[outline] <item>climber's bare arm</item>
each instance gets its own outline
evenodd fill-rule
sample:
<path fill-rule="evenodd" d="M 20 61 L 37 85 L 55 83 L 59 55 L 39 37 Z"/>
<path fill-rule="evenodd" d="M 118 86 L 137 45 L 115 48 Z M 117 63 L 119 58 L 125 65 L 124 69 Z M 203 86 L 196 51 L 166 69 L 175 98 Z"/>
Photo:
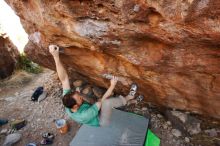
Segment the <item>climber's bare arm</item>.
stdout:
<path fill-rule="evenodd" d="M 110 82 L 110 86 L 103 96 L 101 100 L 102 101 L 106 100 L 112 93 L 117 83 L 118 79 L 118 77 L 114 76 L 113 77 Z"/>
<path fill-rule="evenodd" d="M 52 55 L 55 61 L 57 73 L 58 73 L 58 76 L 62 84 L 63 89 L 70 89 L 70 85 L 68 76 L 67 72 L 62 63 L 60 60 L 59 55 L 59 47 L 55 45 L 50 45 L 49 47 L 49 51 Z"/>

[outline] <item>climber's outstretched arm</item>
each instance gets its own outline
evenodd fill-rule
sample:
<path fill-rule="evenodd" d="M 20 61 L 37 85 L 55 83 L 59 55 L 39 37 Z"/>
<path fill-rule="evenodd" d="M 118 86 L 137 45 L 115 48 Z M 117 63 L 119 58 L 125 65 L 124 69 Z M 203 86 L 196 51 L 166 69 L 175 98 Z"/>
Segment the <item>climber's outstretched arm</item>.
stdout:
<path fill-rule="evenodd" d="M 63 89 L 70 89 L 70 85 L 68 76 L 67 72 L 62 63 L 60 60 L 59 55 L 59 47 L 56 45 L 50 45 L 49 47 L 49 51 L 52 55 L 55 61 L 57 73 L 58 73 L 58 76 L 62 84 Z"/>
<path fill-rule="evenodd" d="M 102 102 L 108 98 L 110 96 L 111 96 L 112 93 L 117 83 L 118 79 L 118 77 L 114 76 L 113 77 L 110 82 L 110 86 L 103 96 L 101 100 Z"/>

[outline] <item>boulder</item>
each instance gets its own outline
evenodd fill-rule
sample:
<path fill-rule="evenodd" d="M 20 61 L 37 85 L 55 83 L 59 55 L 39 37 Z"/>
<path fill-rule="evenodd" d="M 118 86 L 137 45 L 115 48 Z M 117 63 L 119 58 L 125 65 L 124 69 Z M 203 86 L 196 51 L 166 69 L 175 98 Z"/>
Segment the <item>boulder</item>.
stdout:
<path fill-rule="evenodd" d="M 181 132 L 180 131 L 176 129 L 172 129 L 171 132 L 175 137 L 179 137 L 182 136 Z"/>
<path fill-rule="evenodd" d="M 11 75 L 13 72 L 15 68 L 19 58 L 19 53 L 17 47 L 13 45 L 13 44 L 6 35 L 2 34 L 0 34 L 0 79 L 3 79 Z"/>
<path fill-rule="evenodd" d="M 105 90 L 104 89 L 94 86 L 92 89 L 92 90 L 94 94 L 97 98 L 102 98 L 103 94 L 104 96 Z"/>
<path fill-rule="evenodd" d="M 86 95 L 91 96 L 93 95 L 92 86 L 91 85 L 87 85 L 82 89 L 82 93 Z"/>
<path fill-rule="evenodd" d="M 178 111 L 174 111 L 166 110 L 165 115 L 168 120 L 171 121 L 172 124 L 175 128 L 180 130 L 183 134 L 184 135 L 186 136 L 198 134 L 201 132 L 201 120 L 197 119 L 196 117 L 189 114 L 183 113 L 185 112 Z"/>
<path fill-rule="evenodd" d="M 206 133 L 211 137 L 217 137 L 219 132 L 219 136 L 220 134 L 220 130 L 216 130 L 214 127 L 213 129 L 209 129 L 205 130 L 205 134 Z"/>
<path fill-rule="evenodd" d="M 77 80 L 73 82 L 73 85 L 76 89 L 78 87 L 82 87 L 83 83 L 83 81 L 81 80 Z"/>
<path fill-rule="evenodd" d="M 144 94 L 145 100 L 161 106 L 170 107 L 202 114 L 220 119 L 220 103 L 219 99 L 220 95 L 220 30 L 219 26 L 220 22 L 220 2 L 216 0 L 187 0 L 183 1 L 179 0 L 172 1 L 162 0 L 157 1 L 153 0 L 117 0 L 103 1 L 99 0 L 87 1 L 69 1 L 61 0 L 57 1 L 53 0 L 49 1 L 35 0 L 5 0 L 15 11 L 20 18 L 25 30 L 29 35 L 30 42 L 26 45 L 25 51 L 33 61 L 45 67 L 55 70 L 55 65 L 52 57 L 48 51 L 48 45 L 52 44 L 56 44 L 63 48 L 60 58 L 71 76 L 75 74 L 79 74 L 88 79 L 90 83 L 95 83 L 97 86 L 108 87 L 110 82 L 102 78 L 102 74 L 106 73 L 119 76 L 124 80 L 116 86 L 116 92 L 125 95 L 129 90 L 129 86 L 133 81 L 139 85 L 139 94 Z"/>

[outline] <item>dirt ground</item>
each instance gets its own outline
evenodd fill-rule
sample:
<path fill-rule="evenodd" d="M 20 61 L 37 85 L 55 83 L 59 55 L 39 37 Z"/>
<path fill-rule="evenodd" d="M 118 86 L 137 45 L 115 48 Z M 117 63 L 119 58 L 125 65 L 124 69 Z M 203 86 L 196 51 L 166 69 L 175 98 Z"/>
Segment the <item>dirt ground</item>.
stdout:
<path fill-rule="evenodd" d="M 58 132 L 54 123 L 54 120 L 61 118 L 68 119 L 64 113 L 64 110 L 61 101 L 60 97 L 61 93 L 60 87 L 57 87 L 58 90 L 54 91 L 52 95 L 50 91 L 49 92 L 48 97 L 43 101 L 39 103 L 31 101 L 31 96 L 36 88 L 39 86 L 43 86 L 46 88 L 50 88 L 57 85 L 53 84 L 54 75 L 53 77 L 54 72 L 49 70 L 44 70 L 44 72 L 37 75 L 31 74 L 24 72 L 17 72 L 13 77 L 8 80 L 5 80 L 0 86 L 1 89 L 0 94 L 0 103 L 1 117 L 4 118 L 9 119 L 10 122 L 16 119 L 23 119 L 27 120 L 27 125 L 19 131 L 22 135 L 22 138 L 20 142 L 15 145 L 18 146 L 24 146 L 31 142 L 39 143 L 42 139 L 41 134 L 44 132 L 51 132 L 55 134 L 55 140 L 53 146 L 68 146 L 69 143 L 74 136 L 80 125 L 71 120 L 68 120 L 69 125 L 70 129 L 68 133 L 64 135 L 62 135 Z M 1 127 L 1 130 L 6 128 L 6 130 L 10 128 L 9 124 Z M 2 144 L 5 136 L 1 135 L 0 145 Z"/>
<path fill-rule="evenodd" d="M 62 92 L 61 85 L 58 80 L 55 72 L 47 69 L 44 69 L 43 73 L 37 74 L 32 74 L 21 71 L 16 72 L 13 76 L 5 80 L 0 82 L 0 112 L 1 110 L 0 118 L 5 118 L 9 120 L 9 122 L 18 119 L 24 119 L 27 121 L 27 125 L 17 132 L 22 133 L 22 139 L 14 146 L 24 146 L 30 142 L 34 142 L 38 144 L 42 140 L 41 136 L 43 132 L 51 132 L 55 134 L 53 146 L 68 146 L 70 142 L 73 138 L 80 126 L 80 125 L 68 118 L 64 111 L 64 108 L 61 102 Z M 136 104 L 134 103 L 124 108 L 124 110 L 134 112 L 141 115 L 146 116 L 150 115 L 151 119 L 150 128 L 161 140 L 161 146 L 191 146 L 195 145 L 208 146 L 217 146 L 217 144 L 213 144 L 209 138 L 210 142 L 204 144 L 204 139 L 202 136 L 188 137 L 181 136 L 177 138 L 173 135 L 171 131 L 173 128 L 169 121 L 165 120 L 165 118 L 155 110 L 150 110 L 146 103 Z M 42 85 L 48 91 L 48 95 L 46 99 L 39 103 L 31 101 L 31 96 L 36 88 Z M 53 120 L 59 119 L 61 118 L 67 119 L 70 130 L 67 134 L 60 134 L 56 128 Z M 0 134 L 0 145 L 2 145 L 7 134 Z M 10 123 L 0 127 L 0 132 L 4 129 L 10 130 Z"/>

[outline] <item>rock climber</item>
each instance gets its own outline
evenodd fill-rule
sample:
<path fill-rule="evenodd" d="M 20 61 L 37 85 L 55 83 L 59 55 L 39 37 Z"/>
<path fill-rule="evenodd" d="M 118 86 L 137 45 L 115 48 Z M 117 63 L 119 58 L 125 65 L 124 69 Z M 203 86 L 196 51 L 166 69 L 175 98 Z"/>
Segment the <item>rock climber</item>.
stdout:
<path fill-rule="evenodd" d="M 94 103 L 94 104 L 88 100 L 89 99 L 78 91 L 76 91 L 72 92 L 70 86 L 69 78 L 67 72 L 62 63 L 59 56 L 59 50 L 60 48 L 56 45 L 50 45 L 49 47 L 49 51 L 52 55 L 54 59 L 58 76 L 62 84 L 63 92 L 62 102 L 65 107 L 65 110 L 69 117 L 77 122 L 82 124 L 86 124 L 92 126 L 105 126 L 109 124 L 112 111 L 112 108 L 115 107 L 115 108 L 126 105 L 126 103 L 130 100 L 134 99 L 135 94 L 137 90 L 137 85 L 132 83 L 131 88 L 129 94 L 125 97 L 121 96 L 117 97 L 110 97 L 117 83 L 118 79 L 118 77 L 113 76 L 111 80 L 110 81 L 110 85 L 109 87 L 100 100 Z M 86 101 L 90 103 L 91 104 L 89 104 L 83 101 Z M 99 113 L 100 109 L 102 111 Z"/>

